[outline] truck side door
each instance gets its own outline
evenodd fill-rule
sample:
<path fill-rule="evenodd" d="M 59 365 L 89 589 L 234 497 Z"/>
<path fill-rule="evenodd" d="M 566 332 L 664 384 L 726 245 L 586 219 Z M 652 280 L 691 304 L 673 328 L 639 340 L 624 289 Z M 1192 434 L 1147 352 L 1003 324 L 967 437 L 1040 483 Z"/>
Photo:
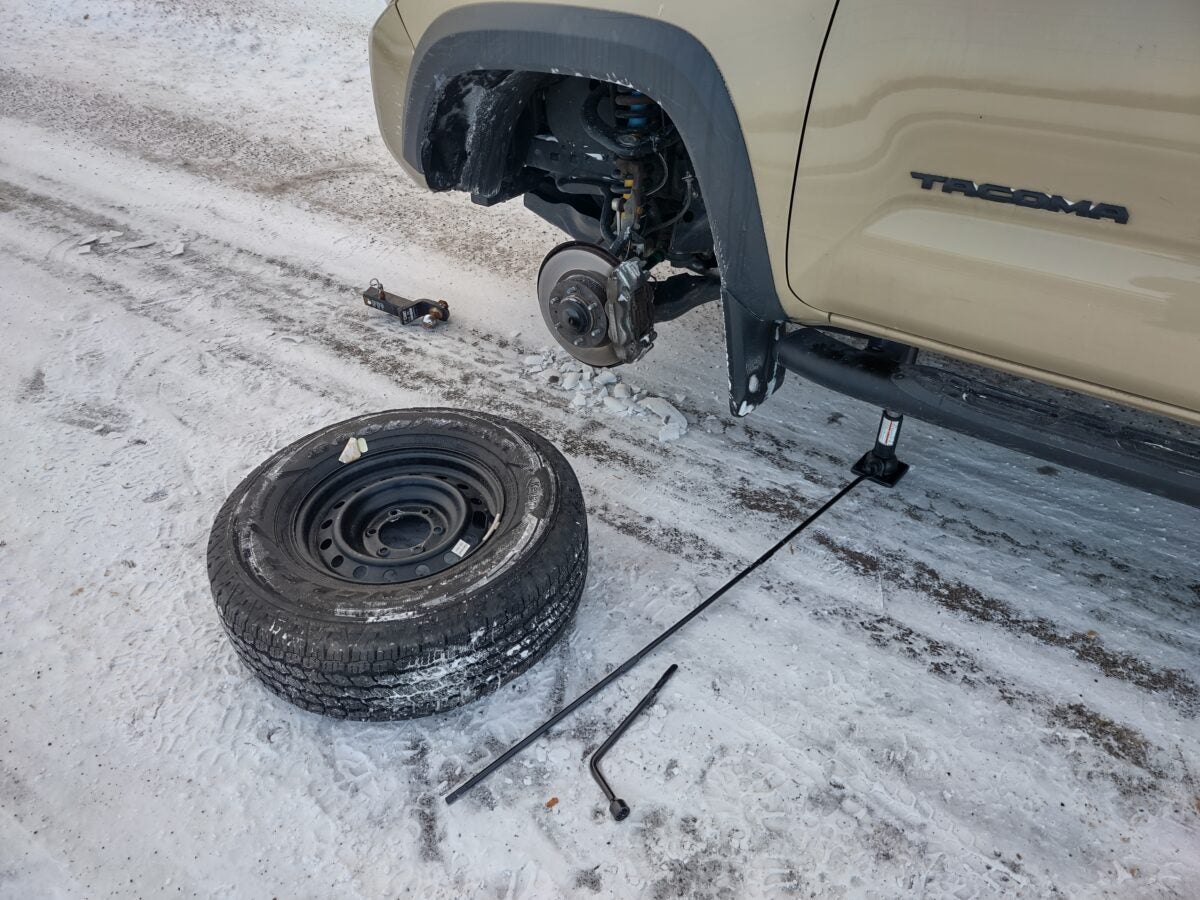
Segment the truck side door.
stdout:
<path fill-rule="evenodd" d="M 955 0 L 896 3 L 841 0 L 823 52 L 798 162 L 788 238 L 788 286 L 805 303 L 831 314 L 831 323 L 952 348 L 1019 371 L 1200 421 L 1200 4 L 1181 0 L 1007 0 L 1003 3 L 965 3 Z"/>

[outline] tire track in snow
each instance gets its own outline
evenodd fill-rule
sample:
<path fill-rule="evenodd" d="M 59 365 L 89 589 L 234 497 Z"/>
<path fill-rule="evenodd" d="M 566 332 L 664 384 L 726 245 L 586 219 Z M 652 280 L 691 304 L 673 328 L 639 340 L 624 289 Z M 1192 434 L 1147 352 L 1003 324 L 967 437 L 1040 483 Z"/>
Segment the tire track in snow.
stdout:
<path fill-rule="evenodd" d="M 1200 710 L 1200 689 L 1188 673 L 1178 669 L 1161 669 L 1130 654 L 1107 649 L 1101 637 L 1094 633 L 1063 633 L 1047 617 L 1022 615 L 1009 603 L 956 579 L 948 579 L 929 565 L 894 552 L 885 554 L 866 552 L 853 548 L 818 530 L 812 538 L 858 576 L 870 580 L 883 579 L 894 589 L 911 590 L 946 610 L 1036 641 L 1046 646 L 1065 650 L 1081 661 L 1095 667 L 1107 677 L 1126 682 L 1150 693 L 1161 695 L 1187 717 L 1194 718 Z"/>
<path fill-rule="evenodd" d="M 865 613 L 844 607 L 818 607 L 810 613 L 817 619 L 833 618 L 862 633 L 866 640 L 877 647 L 897 652 L 906 659 L 925 668 L 931 675 L 969 691 L 989 690 L 997 700 L 1015 708 L 1020 708 L 1041 719 L 1046 729 L 1069 728 L 1083 733 L 1094 747 L 1122 766 L 1103 767 L 1090 760 L 1090 765 L 1112 780 L 1125 795 L 1133 799 L 1161 791 L 1164 780 L 1186 785 L 1187 771 L 1179 766 L 1177 758 L 1134 727 L 1113 720 L 1081 703 L 1058 699 L 1029 684 L 1019 685 L 989 669 L 969 651 L 915 630 L 891 616 Z"/>

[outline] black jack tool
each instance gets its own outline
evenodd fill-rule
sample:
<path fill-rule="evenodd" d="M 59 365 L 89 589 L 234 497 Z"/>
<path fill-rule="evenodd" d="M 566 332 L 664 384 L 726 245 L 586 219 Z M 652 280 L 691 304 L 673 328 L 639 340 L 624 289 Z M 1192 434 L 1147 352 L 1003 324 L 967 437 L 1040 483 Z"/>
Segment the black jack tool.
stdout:
<path fill-rule="evenodd" d="M 610 812 L 615 820 L 621 821 L 628 817 L 631 809 L 625 800 L 617 797 L 599 767 L 601 760 L 639 715 L 652 704 L 659 692 L 679 667 L 673 663 L 665 672 L 658 681 L 591 757 L 589 765 L 591 773 L 608 800 Z"/>
<path fill-rule="evenodd" d="M 449 305 L 443 300 L 436 301 L 425 299 L 411 300 L 386 292 L 378 279 L 373 279 L 368 288 L 363 294 L 365 304 L 400 319 L 403 324 L 408 325 L 420 323 L 423 327 L 433 329 L 439 322 L 448 321 L 450 316 Z"/>
<path fill-rule="evenodd" d="M 734 576 L 711 595 L 590 688 L 459 786 L 445 795 L 446 804 L 452 804 L 577 709 L 588 702 L 718 600 L 833 507 L 863 481 L 868 480 L 892 488 L 908 470 L 908 466 L 895 458 L 895 449 L 903 416 L 884 410 L 875 446 L 852 468 L 856 476 L 828 500 L 758 558 Z"/>
<path fill-rule="evenodd" d="M 853 473 L 867 478 L 883 486 L 894 487 L 910 467 L 896 458 L 895 450 L 904 416 L 884 409 L 882 413 L 880 424 L 874 447 L 863 456 L 852 468 Z"/>

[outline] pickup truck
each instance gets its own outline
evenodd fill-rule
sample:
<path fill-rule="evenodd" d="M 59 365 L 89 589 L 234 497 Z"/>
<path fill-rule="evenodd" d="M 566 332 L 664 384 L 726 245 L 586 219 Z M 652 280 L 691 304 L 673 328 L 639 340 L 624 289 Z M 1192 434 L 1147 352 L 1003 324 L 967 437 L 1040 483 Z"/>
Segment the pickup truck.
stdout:
<path fill-rule="evenodd" d="M 572 238 L 549 252 L 538 275 L 537 298 L 549 330 L 566 350 L 592 367 L 628 364 L 652 350 L 656 324 L 719 301 L 724 315 L 732 412 L 746 416 L 782 385 L 786 371 L 859 399 L 1200 506 L 1200 4 L 1160 0 L 1013 0 L 990 4 L 935 0 L 917 4 L 842 0 L 766 0 L 738 5 L 710 1 L 566 0 L 515 3 L 394 0 L 381 15 L 371 37 L 372 82 L 380 130 L 392 154 L 418 183 L 434 191 L 459 190 L 484 206 L 516 198 Z"/>

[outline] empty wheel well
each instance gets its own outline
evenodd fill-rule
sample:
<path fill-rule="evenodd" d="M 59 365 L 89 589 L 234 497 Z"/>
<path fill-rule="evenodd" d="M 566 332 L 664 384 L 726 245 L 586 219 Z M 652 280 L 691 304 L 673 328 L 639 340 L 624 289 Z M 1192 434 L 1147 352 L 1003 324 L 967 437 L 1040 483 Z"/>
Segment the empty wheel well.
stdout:
<path fill-rule="evenodd" d="M 429 120 L 421 147 L 422 169 L 432 190 L 466 190 L 478 204 L 490 205 L 524 194 L 529 208 L 580 241 L 628 244 L 642 258 L 715 275 L 716 259 L 701 188 L 686 147 L 669 116 L 652 98 L 625 85 L 589 78 L 510 70 L 478 70 L 448 79 Z"/>
<path fill-rule="evenodd" d="M 642 235 L 646 250 L 663 252 L 668 260 L 703 271 L 706 283 L 718 270 L 729 356 L 730 408 L 738 412 L 759 405 L 779 379 L 772 343 L 785 316 L 780 304 L 747 143 L 728 85 L 708 48 L 689 31 L 655 17 L 546 3 L 501 2 L 451 8 L 432 21 L 417 40 L 404 90 L 404 123 L 392 148 L 435 189 L 467 189 L 478 202 L 490 203 L 524 194 L 527 205 L 574 236 L 592 242 L 607 230 L 617 237 Z M 587 185 L 576 170 L 622 157 L 606 147 L 557 148 L 560 159 L 529 159 L 546 141 L 534 140 L 541 134 L 556 138 L 553 97 L 573 83 L 615 90 L 614 78 L 636 88 L 663 110 L 679 138 L 665 160 L 669 181 L 658 191 L 653 154 L 632 160 L 650 173 L 634 183 L 646 186 L 643 205 L 619 196 L 620 216 L 596 184 Z M 464 72 L 480 87 L 458 93 L 486 93 L 464 101 L 457 139 L 447 144 L 441 135 L 431 144 L 432 123 L 451 110 L 446 88 Z M 520 72 L 537 84 L 513 82 L 513 92 L 525 101 L 510 109 L 502 128 L 473 128 L 504 107 L 484 107 L 487 94 Z M 643 215 L 640 227 L 626 231 L 629 215 Z M 552 129 L 539 132 L 543 107 Z M 596 109 L 603 118 L 605 105 L 598 99 Z"/>

